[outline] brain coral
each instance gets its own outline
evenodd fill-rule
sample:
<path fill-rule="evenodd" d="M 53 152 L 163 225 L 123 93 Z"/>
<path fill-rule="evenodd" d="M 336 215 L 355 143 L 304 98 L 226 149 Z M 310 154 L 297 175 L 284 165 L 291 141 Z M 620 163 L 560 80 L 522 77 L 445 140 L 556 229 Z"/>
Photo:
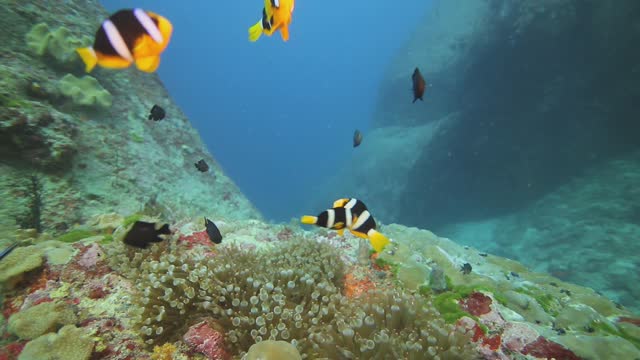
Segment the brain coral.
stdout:
<path fill-rule="evenodd" d="M 230 245 L 216 247 L 216 256 L 206 256 L 171 242 L 162 243 L 148 250 L 132 252 L 117 241 L 113 243 L 110 256 L 114 267 L 134 281 L 141 295 L 132 297 L 134 304 L 131 316 L 149 345 L 178 340 L 188 327 L 203 317 L 213 317 L 226 332 L 226 342 L 232 354 L 243 355 L 253 344 L 266 340 L 282 340 L 295 345 L 304 358 L 418 358 L 465 359 L 473 358 L 473 352 L 468 346 L 468 336 L 457 332 L 443 321 L 428 299 L 395 289 L 378 291 L 359 298 L 351 299 L 342 295 L 345 265 L 336 249 L 326 244 L 304 239 L 291 239 L 277 244 L 269 250 L 257 252 Z"/>

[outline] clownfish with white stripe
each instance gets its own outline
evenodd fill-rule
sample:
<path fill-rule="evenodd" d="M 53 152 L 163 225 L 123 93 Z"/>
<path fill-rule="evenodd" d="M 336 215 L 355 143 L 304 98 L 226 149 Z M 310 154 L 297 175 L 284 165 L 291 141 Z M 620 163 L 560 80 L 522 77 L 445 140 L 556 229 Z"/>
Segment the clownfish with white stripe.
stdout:
<path fill-rule="evenodd" d="M 312 216 L 306 215 L 301 218 L 301 222 L 305 224 L 320 226 L 338 231 L 339 235 L 343 234 L 345 228 L 349 230 L 355 236 L 369 240 L 375 252 L 381 252 L 390 241 L 386 236 L 376 230 L 376 223 L 374 219 L 363 202 L 357 199 L 352 198 L 350 199 L 340 199 L 335 201 L 332 208 L 324 211 L 316 216 Z"/>
<path fill-rule="evenodd" d="M 91 72 L 96 65 L 107 68 L 117 69 L 126 68 L 135 63 L 138 69 L 145 72 L 154 72 L 160 64 L 160 55 L 166 48 L 170 40 L 173 28 L 171 23 L 165 18 L 155 13 L 136 8 L 119 10 L 104 21 L 96 33 L 93 46 L 75 49 L 87 67 L 85 72 Z"/>
<path fill-rule="evenodd" d="M 261 19 L 254 25 L 249 28 L 249 40 L 253 42 L 257 41 L 263 33 L 270 37 L 278 29 L 284 42 L 289 39 L 289 32 L 288 27 L 291 22 L 295 4 L 295 0 L 265 0 Z"/>

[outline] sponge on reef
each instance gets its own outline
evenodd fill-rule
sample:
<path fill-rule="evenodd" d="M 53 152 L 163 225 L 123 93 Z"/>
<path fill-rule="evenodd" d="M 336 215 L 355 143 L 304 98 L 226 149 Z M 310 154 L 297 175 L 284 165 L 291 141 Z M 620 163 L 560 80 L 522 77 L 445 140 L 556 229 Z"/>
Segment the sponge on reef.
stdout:
<path fill-rule="evenodd" d="M 91 38 L 85 37 L 79 38 L 72 36 L 71 31 L 64 27 L 60 27 L 52 31 L 46 23 L 40 23 L 33 26 L 32 28 L 25 36 L 27 47 L 33 51 L 37 55 L 42 56 L 49 55 L 55 59 L 59 64 L 64 65 L 72 64 L 79 60 L 74 50 L 91 42 Z"/>
<path fill-rule="evenodd" d="M 282 341 L 266 340 L 254 344 L 250 347 L 245 360 L 301 360 L 302 358 L 295 346 L 288 342 Z"/>
<path fill-rule="evenodd" d="M 43 263 L 43 251 L 39 248 L 35 246 L 30 246 L 26 247 L 19 247 L 15 249 L 0 262 L 0 283 L 4 283 L 5 286 L 12 287 L 12 284 L 19 280 L 24 273 L 39 268 Z"/>
<path fill-rule="evenodd" d="M 81 106 L 97 106 L 107 108 L 112 105 L 112 95 L 105 89 L 104 89 L 96 79 L 88 75 L 78 78 L 72 74 L 68 74 L 59 80 L 58 87 L 62 94 L 72 100 L 74 104 Z"/>
<path fill-rule="evenodd" d="M 86 334 L 84 329 L 76 328 L 75 325 L 66 325 L 57 333 L 52 333 L 41 336 L 27 343 L 17 360 L 31 360 L 54 359 L 77 360 L 88 360 L 93 350 L 94 344 L 93 340 Z"/>
<path fill-rule="evenodd" d="M 22 339 L 33 339 L 49 332 L 54 332 L 64 325 L 72 324 L 77 321 L 77 317 L 68 305 L 64 303 L 45 302 L 34 306 L 26 310 L 18 312 L 9 318 L 8 327 L 8 331 L 18 336 Z"/>

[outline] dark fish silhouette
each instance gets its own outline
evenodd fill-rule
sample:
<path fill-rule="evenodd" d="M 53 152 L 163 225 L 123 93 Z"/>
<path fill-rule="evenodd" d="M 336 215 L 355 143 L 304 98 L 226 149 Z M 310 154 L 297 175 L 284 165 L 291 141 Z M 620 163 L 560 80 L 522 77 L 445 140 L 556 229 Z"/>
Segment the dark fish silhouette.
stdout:
<path fill-rule="evenodd" d="M 169 224 L 165 224 L 158 228 L 156 227 L 160 224 L 141 221 L 136 221 L 125 236 L 123 242 L 128 245 L 143 249 L 147 248 L 150 243 L 156 243 L 165 240 L 158 235 L 167 235 L 172 233 L 169 228 Z"/>
<path fill-rule="evenodd" d="M 469 274 L 472 272 L 472 268 L 471 264 L 467 263 L 465 263 L 461 266 L 460 270 L 464 275 L 468 275 Z"/>
<path fill-rule="evenodd" d="M 157 105 L 153 105 L 153 106 L 150 111 L 150 113 L 148 117 L 148 120 L 160 121 L 160 120 L 164 119 L 166 114 L 165 110 L 161 107 Z"/>
<path fill-rule="evenodd" d="M 206 160 L 202 159 L 195 163 L 195 167 L 201 172 L 206 172 L 209 170 L 209 166 L 208 165 L 205 161 Z"/>
<path fill-rule="evenodd" d="M 1 260 L 14 250 L 17 247 L 18 243 L 16 242 L 14 243 L 13 243 L 0 252 L 0 260 Z"/>
<path fill-rule="evenodd" d="M 422 75 L 417 67 L 416 67 L 412 75 L 413 93 L 414 97 L 413 102 L 414 104 L 417 99 L 419 99 L 423 102 L 423 96 L 425 89 L 426 83 Z"/>
<path fill-rule="evenodd" d="M 220 244 L 222 240 L 222 236 L 219 230 L 215 224 L 210 220 L 205 217 L 205 219 L 204 217 L 206 227 L 206 231 L 211 241 L 216 244 Z"/>
<path fill-rule="evenodd" d="M 354 148 L 359 146 L 361 144 L 363 137 L 362 133 L 358 130 L 356 129 L 353 136 L 353 146 Z"/>

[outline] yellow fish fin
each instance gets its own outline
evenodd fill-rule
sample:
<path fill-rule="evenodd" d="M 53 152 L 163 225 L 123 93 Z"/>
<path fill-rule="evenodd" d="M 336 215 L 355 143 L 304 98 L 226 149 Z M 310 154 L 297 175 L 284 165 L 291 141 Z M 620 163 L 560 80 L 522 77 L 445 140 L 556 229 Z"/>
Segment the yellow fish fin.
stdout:
<path fill-rule="evenodd" d="M 382 251 L 386 245 L 388 245 L 390 241 L 386 236 L 375 230 L 371 230 L 369 231 L 369 235 L 368 237 L 371 244 L 376 253 L 378 253 Z"/>
<path fill-rule="evenodd" d="M 347 198 L 343 198 L 335 201 L 334 202 L 332 207 L 335 208 L 342 207 L 350 200 Z"/>
<path fill-rule="evenodd" d="M 258 40 L 262 34 L 263 30 L 262 23 L 262 19 L 255 24 L 249 28 L 248 33 L 249 31 L 249 39 L 252 43 Z"/>
<path fill-rule="evenodd" d="M 283 41 L 288 41 L 289 39 L 289 34 L 288 25 L 282 24 L 279 29 L 282 37 Z"/>
<path fill-rule="evenodd" d="M 344 234 L 344 228 L 340 228 L 342 229 L 338 229 L 337 232 L 339 236 L 343 236 Z"/>
<path fill-rule="evenodd" d="M 301 222 L 304 224 L 314 225 L 316 224 L 318 219 L 317 218 L 316 216 L 310 216 L 306 215 L 301 217 Z"/>
<path fill-rule="evenodd" d="M 148 56 L 150 57 L 145 57 L 136 59 L 136 65 L 139 70 L 150 73 L 155 72 L 158 67 L 160 63 L 160 57 L 158 56 Z"/>
<path fill-rule="evenodd" d="M 339 230 L 337 229 L 342 229 L 346 226 L 345 225 L 343 222 L 339 222 L 335 224 L 334 223 L 333 229 Z"/>
<path fill-rule="evenodd" d="M 350 229 L 350 232 L 355 236 L 361 238 L 366 239 L 368 238 L 367 234 L 353 230 Z"/>
<path fill-rule="evenodd" d="M 85 65 L 85 70 L 87 73 L 92 71 L 98 62 L 98 59 L 94 50 L 90 47 L 85 47 L 87 48 L 80 48 L 76 49 L 76 51 L 84 63 Z"/>

